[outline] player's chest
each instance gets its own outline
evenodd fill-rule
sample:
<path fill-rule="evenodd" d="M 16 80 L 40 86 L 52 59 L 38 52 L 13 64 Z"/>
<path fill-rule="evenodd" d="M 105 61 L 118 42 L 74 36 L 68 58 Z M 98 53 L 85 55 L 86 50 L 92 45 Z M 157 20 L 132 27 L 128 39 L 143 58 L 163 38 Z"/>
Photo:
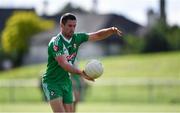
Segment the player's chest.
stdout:
<path fill-rule="evenodd" d="M 65 54 L 69 55 L 75 53 L 77 53 L 78 49 L 77 44 L 73 43 L 67 44 L 68 43 L 63 43 L 63 50 Z"/>

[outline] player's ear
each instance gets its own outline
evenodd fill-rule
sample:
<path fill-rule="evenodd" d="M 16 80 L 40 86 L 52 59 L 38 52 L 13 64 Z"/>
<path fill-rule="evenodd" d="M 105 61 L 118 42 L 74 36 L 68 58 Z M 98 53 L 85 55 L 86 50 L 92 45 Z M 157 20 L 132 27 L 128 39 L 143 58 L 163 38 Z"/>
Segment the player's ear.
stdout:
<path fill-rule="evenodd" d="M 63 27 L 61 22 L 60 25 L 61 29 Z"/>
<path fill-rule="evenodd" d="M 63 28 L 65 26 L 61 23 L 60 22 L 60 27 Z"/>

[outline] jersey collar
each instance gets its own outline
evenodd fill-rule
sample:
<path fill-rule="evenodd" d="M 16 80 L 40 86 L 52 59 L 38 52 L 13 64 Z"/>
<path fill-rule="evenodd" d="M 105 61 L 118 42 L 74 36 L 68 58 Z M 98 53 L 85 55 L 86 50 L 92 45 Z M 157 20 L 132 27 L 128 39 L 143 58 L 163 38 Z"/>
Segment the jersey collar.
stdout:
<path fill-rule="evenodd" d="M 67 42 L 68 43 L 70 43 L 72 39 L 72 36 L 69 40 L 64 37 L 62 33 L 59 34 L 62 36 L 63 40 Z"/>

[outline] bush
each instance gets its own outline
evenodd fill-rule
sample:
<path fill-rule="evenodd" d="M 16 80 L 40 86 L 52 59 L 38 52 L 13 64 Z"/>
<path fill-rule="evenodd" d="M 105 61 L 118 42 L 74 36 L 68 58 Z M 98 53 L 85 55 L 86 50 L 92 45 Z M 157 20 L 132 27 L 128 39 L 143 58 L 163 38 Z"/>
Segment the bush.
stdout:
<path fill-rule="evenodd" d="M 180 30 L 178 26 L 174 26 L 170 28 L 166 34 L 167 34 L 167 39 L 170 45 L 173 50 L 180 50 Z"/>
<path fill-rule="evenodd" d="M 53 27 L 53 22 L 51 21 L 44 20 L 39 17 L 33 12 L 15 12 L 7 21 L 5 28 L 2 33 L 2 45 L 3 51 L 9 55 L 15 63 L 21 63 L 21 60 L 25 52 L 26 53 L 28 50 L 29 45 L 28 42 L 30 37 L 35 34 L 44 30 L 45 30 L 49 29 Z"/>
<path fill-rule="evenodd" d="M 123 48 L 124 53 L 141 53 L 143 49 L 144 45 L 144 39 L 140 38 L 141 37 L 137 37 L 130 35 L 128 35 L 124 37 L 124 41 L 125 43 L 123 47 L 124 49 Z"/>
<path fill-rule="evenodd" d="M 148 52 L 154 52 L 167 51 L 171 50 L 171 48 L 166 36 L 166 34 L 160 26 L 156 26 L 150 30 L 145 36 L 144 38 L 145 40 L 144 48 L 143 52 L 147 53 Z"/>

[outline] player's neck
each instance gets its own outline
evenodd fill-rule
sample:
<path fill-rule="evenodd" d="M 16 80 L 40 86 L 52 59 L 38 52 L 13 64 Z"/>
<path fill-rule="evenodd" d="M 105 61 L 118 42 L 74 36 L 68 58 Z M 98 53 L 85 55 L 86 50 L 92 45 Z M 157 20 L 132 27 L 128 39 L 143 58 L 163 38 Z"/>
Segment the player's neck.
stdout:
<path fill-rule="evenodd" d="M 68 40 L 72 39 L 70 38 L 72 37 L 68 36 L 65 34 L 61 32 L 61 33 L 65 39 L 66 38 Z"/>

